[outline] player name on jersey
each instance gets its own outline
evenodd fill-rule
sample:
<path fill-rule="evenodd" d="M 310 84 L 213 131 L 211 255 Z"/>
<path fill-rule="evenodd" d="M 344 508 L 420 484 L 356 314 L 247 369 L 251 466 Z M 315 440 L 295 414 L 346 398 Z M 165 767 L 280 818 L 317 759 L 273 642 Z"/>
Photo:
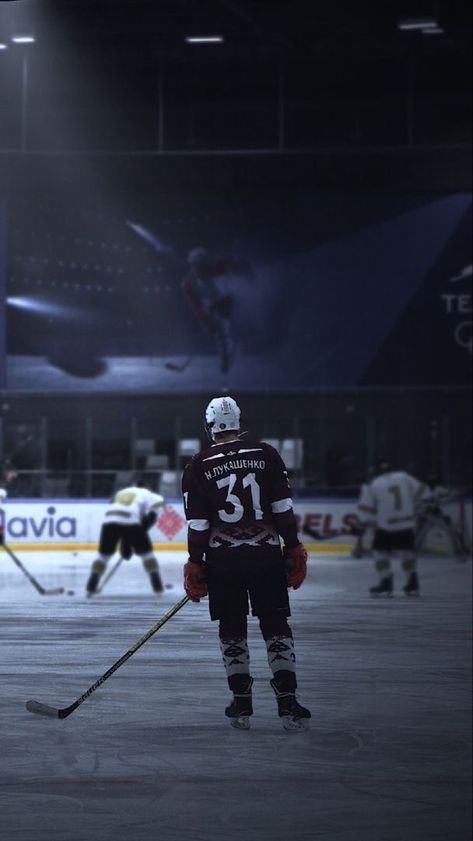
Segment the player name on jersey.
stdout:
<path fill-rule="evenodd" d="M 233 470 L 244 469 L 264 469 L 266 463 L 264 459 L 237 459 L 228 461 L 221 465 L 214 465 L 211 470 L 205 470 L 205 477 L 209 480 Z"/>

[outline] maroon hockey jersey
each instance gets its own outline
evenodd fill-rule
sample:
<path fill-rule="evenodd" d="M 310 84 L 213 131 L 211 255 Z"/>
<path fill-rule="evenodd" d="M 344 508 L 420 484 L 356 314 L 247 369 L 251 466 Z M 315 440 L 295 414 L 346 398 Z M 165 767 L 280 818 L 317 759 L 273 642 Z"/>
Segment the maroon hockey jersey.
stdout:
<path fill-rule="evenodd" d="M 268 443 L 236 440 L 222 444 L 215 444 L 194 456 L 184 469 L 182 487 L 185 511 L 188 522 L 188 546 L 190 559 L 201 564 L 204 555 L 216 557 L 222 553 L 245 553 L 256 550 L 274 553 L 281 556 L 280 536 L 289 549 L 298 543 L 297 529 L 286 468 L 278 452 Z"/>

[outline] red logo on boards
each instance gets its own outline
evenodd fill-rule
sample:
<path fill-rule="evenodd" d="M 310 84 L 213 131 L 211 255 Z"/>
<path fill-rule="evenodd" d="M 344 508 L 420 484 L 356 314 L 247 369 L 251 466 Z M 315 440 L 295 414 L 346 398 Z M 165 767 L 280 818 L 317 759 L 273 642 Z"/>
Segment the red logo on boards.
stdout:
<path fill-rule="evenodd" d="M 157 525 L 159 528 L 168 539 L 172 539 L 182 528 L 186 521 L 182 518 L 172 506 L 167 505 L 158 520 Z"/>

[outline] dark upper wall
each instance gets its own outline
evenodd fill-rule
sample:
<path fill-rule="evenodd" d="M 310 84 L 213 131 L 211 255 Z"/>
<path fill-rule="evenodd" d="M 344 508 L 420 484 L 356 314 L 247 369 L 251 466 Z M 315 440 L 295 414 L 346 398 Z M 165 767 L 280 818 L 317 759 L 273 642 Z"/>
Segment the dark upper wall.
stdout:
<path fill-rule="evenodd" d="M 234 394 L 242 409 L 242 426 L 257 436 L 279 439 L 301 437 L 304 442 L 304 472 L 308 483 L 317 486 L 330 485 L 334 464 L 341 476 L 338 484 L 356 484 L 363 480 L 367 468 L 381 455 L 424 477 L 436 472 L 453 485 L 466 487 L 471 484 L 471 395 L 467 390 L 432 391 L 394 390 L 363 393 L 352 391 L 298 395 Z M 95 397 L 3 395 L 0 407 L 0 445 L 3 437 L 3 458 L 10 457 L 22 469 L 38 468 L 46 464 L 50 470 L 80 470 L 86 467 L 128 469 L 135 439 L 153 439 L 157 453 L 167 453 L 174 467 L 177 439 L 182 438 L 199 438 L 203 446 L 206 440 L 203 424 L 205 406 L 214 393 L 189 396 L 176 396 L 112 395 Z"/>
<path fill-rule="evenodd" d="M 4 192 L 47 190 L 48 179 L 67 181 L 72 189 L 79 184 L 85 171 L 99 193 L 111 185 L 126 194 L 130 181 L 142 185 L 143 191 L 203 189 L 223 191 L 246 188 L 277 192 L 282 188 L 305 189 L 387 190 L 402 191 L 470 191 L 472 184 L 472 165 L 471 146 L 454 147 L 370 148 L 355 150 L 344 149 L 307 152 L 175 154 L 171 153 L 125 154 L 108 155 L 104 153 L 71 155 L 10 152 L 0 152 L 0 189 Z"/>

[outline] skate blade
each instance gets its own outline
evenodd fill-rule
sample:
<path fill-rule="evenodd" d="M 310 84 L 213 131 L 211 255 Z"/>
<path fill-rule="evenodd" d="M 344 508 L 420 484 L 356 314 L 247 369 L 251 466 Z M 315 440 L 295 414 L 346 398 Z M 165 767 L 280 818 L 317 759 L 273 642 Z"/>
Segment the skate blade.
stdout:
<path fill-rule="evenodd" d="M 283 716 L 283 726 L 286 731 L 307 731 L 309 728 L 309 720 L 304 718 L 294 719 L 289 716 Z"/>
<path fill-rule="evenodd" d="M 236 729 L 243 730 L 250 730 L 250 720 L 248 716 L 241 716 L 230 719 L 231 726 Z"/>
<path fill-rule="evenodd" d="M 391 599 L 393 598 L 393 594 L 392 592 L 390 593 L 371 593 L 369 594 L 371 598 L 376 598 L 374 599 L 383 598 Z"/>

